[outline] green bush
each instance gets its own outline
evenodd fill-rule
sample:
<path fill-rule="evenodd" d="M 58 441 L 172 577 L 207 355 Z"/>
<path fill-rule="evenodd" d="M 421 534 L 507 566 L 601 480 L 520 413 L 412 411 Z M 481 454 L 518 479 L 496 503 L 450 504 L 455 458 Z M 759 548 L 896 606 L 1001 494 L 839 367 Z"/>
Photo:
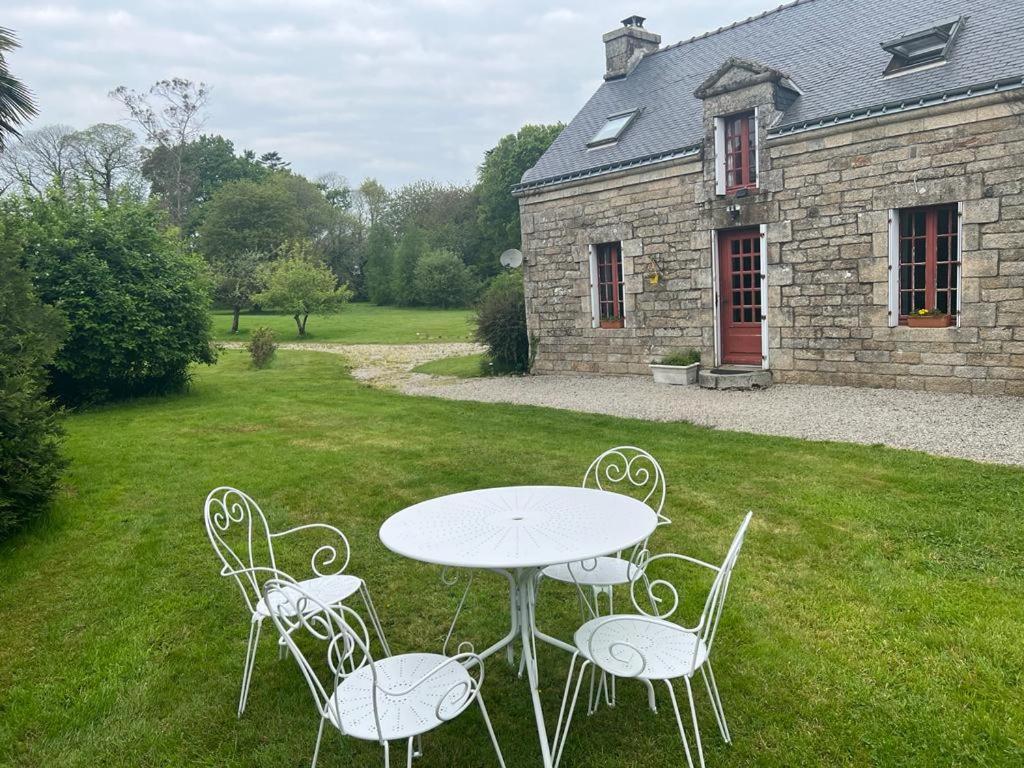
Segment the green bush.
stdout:
<path fill-rule="evenodd" d="M 517 271 L 500 275 L 492 280 L 477 306 L 477 326 L 475 338 L 488 347 L 488 354 L 495 373 L 522 373 L 528 371 L 530 363 L 529 342 L 527 332 L 523 280 L 521 273 Z"/>
<path fill-rule="evenodd" d="M 63 317 L 53 308 L 42 304 L 34 293 L 27 273 L 19 265 L 19 245 L 0 221 L 0 539 L 42 513 L 53 496 L 64 464 L 59 452 L 61 431 L 53 404 L 44 394 L 47 381 L 46 368 L 52 361 L 65 330 Z"/>
<path fill-rule="evenodd" d="M 684 351 L 671 353 L 661 358 L 660 364 L 672 366 L 688 366 L 700 362 L 701 357 L 699 351 L 695 349 L 691 349 Z"/>
<path fill-rule="evenodd" d="M 415 293 L 418 303 L 426 306 L 444 308 L 466 307 L 470 302 L 478 286 L 470 270 L 454 252 L 446 249 L 427 250 L 416 264 L 414 275 Z"/>
<path fill-rule="evenodd" d="M 251 357 L 254 366 L 258 368 L 265 368 L 271 363 L 275 355 L 277 347 L 272 329 L 265 326 L 259 326 L 250 333 L 250 340 L 247 345 L 247 349 Z"/>
<path fill-rule="evenodd" d="M 216 359 L 210 345 L 209 284 L 201 261 L 183 249 L 174 232 L 167 227 L 163 214 L 153 205 L 122 198 L 104 206 L 89 196 L 65 197 L 55 192 L 43 197 L 5 201 L 0 208 L 0 220 L 17 232 L 25 247 L 26 260 L 41 301 L 58 307 L 68 319 L 69 337 L 51 366 L 51 392 L 67 404 L 76 405 L 177 390 L 189 382 L 189 366 L 196 362 L 211 363 Z"/>

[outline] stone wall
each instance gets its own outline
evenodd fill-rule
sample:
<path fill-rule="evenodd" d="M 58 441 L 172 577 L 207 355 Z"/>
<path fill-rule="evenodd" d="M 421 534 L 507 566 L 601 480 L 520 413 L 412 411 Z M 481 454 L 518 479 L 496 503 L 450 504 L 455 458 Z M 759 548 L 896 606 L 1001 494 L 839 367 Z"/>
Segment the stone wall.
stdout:
<path fill-rule="evenodd" d="M 529 193 L 521 199 L 528 317 L 538 372 L 646 373 L 648 362 L 666 352 L 697 346 L 706 366 L 715 363 L 711 231 L 732 226 L 767 225 L 767 244 L 769 365 L 777 381 L 1024 395 L 1024 105 L 1019 98 L 985 97 L 950 105 L 784 137 L 767 138 L 768 121 L 762 120 L 760 189 L 741 201 L 714 195 L 713 160 L 706 153 L 669 164 Z M 888 210 L 936 203 L 963 203 L 961 326 L 938 329 L 888 327 Z M 594 329 L 590 295 L 589 244 L 621 239 L 626 280 L 626 328 Z M 726 210 L 731 203 L 742 207 L 736 219 Z"/>

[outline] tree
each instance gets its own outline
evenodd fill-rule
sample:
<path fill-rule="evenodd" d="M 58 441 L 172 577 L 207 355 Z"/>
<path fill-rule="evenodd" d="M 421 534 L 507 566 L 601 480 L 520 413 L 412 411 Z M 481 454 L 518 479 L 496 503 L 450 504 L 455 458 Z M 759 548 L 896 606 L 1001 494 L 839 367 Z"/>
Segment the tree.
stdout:
<path fill-rule="evenodd" d="M 232 309 L 233 314 L 231 329 L 232 334 L 238 334 L 240 311 L 251 304 L 253 296 L 263 288 L 263 268 L 269 260 L 269 256 L 261 251 L 248 250 L 234 255 L 214 258 L 210 261 L 215 283 L 215 295 L 218 300 Z"/>
<path fill-rule="evenodd" d="M 291 163 L 284 160 L 277 151 L 270 151 L 259 156 L 259 164 L 272 171 L 280 171 L 284 172 L 289 171 Z"/>
<path fill-rule="evenodd" d="M 458 256 L 451 251 L 444 249 L 429 250 L 422 255 L 416 265 L 414 282 L 417 302 L 426 306 L 446 308 L 468 306 L 477 289 L 476 281 L 470 271 Z"/>
<path fill-rule="evenodd" d="M 98 193 L 107 204 L 111 204 L 117 191 L 125 189 L 138 196 L 142 188 L 141 169 L 141 157 L 138 139 L 132 131 L 121 126 L 101 122 L 71 136 L 72 160 L 76 177 L 85 182 L 89 189 Z"/>
<path fill-rule="evenodd" d="M 41 196 L 54 184 L 65 193 L 69 191 L 76 176 L 75 171 L 76 148 L 75 143 L 75 130 L 68 125 L 48 125 L 25 133 L 21 140 L 0 155 L 0 182 L 4 191 L 12 189 L 16 192 L 29 192 Z"/>
<path fill-rule="evenodd" d="M 4 152 L 8 136 L 19 137 L 18 127 L 38 113 L 30 91 L 10 72 L 6 60 L 6 54 L 20 46 L 12 30 L 0 27 L 0 155 Z"/>
<path fill-rule="evenodd" d="M 203 135 L 185 145 L 182 152 L 183 222 L 183 234 L 187 236 L 195 234 L 201 226 L 205 210 L 205 205 L 222 186 L 233 181 L 247 180 L 256 181 L 267 178 L 271 172 L 258 162 L 250 150 L 237 155 L 232 141 L 218 135 Z M 150 184 L 152 193 L 163 200 L 172 199 L 177 181 L 176 157 L 170 148 L 156 147 L 148 152 L 142 168 L 143 175 Z"/>
<path fill-rule="evenodd" d="M 0 222 L 0 437 L 0 541 L 11 531 L 43 513 L 56 490 L 64 462 L 60 455 L 61 428 L 52 401 L 44 395 L 47 381 L 46 369 L 52 362 L 65 332 L 64 319 L 56 309 L 41 302 L 33 289 L 29 275 L 19 264 L 23 255 L 20 241 Z"/>
<path fill-rule="evenodd" d="M 171 166 L 171 182 L 166 203 L 173 223 L 180 228 L 185 224 L 188 195 L 188 183 L 184 161 L 187 145 L 199 136 L 204 120 L 203 110 L 209 100 L 209 88 L 204 84 L 181 78 L 157 81 L 145 94 L 120 85 L 108 95 L 126 107 L 132 120 L 140 126 L 147 140 L 156 148 L 161 148 L 168 153 Z"/>
<path fill-rule="evenodd" d="M 393 297 L 394 237 L 389 229 L 382 223 L 370 226 L 366 241 L 365 272 L 366 291 L 368 298 L 377 305 L 388 305 L 393 303 Z"/>
<path fill-rule="evenodd" d="M 50 368 L 50 391 L 66 404 L 77 405 L 178 390 L 188 382 L 191 364 L 214 362 L 209 340 L 209 286 L 202 261 L 181 248 L 173 229 L 169 228 L 164 213 L 154 205 L 118 196 L 110 206 L 89 195 L 68 196 L 55 189 L 42 198 L 10 199 L 0 203 L 0 222 L 24 244 L 25 259 L 41 301 L 58 307 L 68 319 L 69 336 Z"/>
<path fill-rule="evenodd" d="M 417 303 L 415 280 L 416 265 L 426 250 L 426 244 L 423 231 L 415 226 L 410 226 L 402 235 L 394 254 L 391 291 L 393 302 L 401 306 L 411 306 Z"/>
<path fill-rule="evenodd" d="M 356 196 L 356 206 L 368 229 L 378 223 L 383 223 L 383 219 L 387 209 L 389 197 L 387 190 L 376 179 L 368 178 L 361 183 Z"/>
<path fill-rule="evenodd" d="M 305 336 L 308 317 L 312 314 L 335 314 L 351 299 L 351 293 L 346 285 L 339 286 L 335 277 L 329 268 L 318 260 L 310 243 L 306 241 L 296 241 L 287 247 L 281 257 L 266 267 L 265 274 L 266 290 L 256 295 L 255 299 L 262 306 L 284 312 L 293 316 L 300 336 Z"/>
<path fill-rule="evenodd" d="M 511 188 L 520 182 L 523 174 L 535 164 L 560 133 L 564 126 L 560 123 L 555 125 L 525 125 L 517 133 L 504 136 L 496 146 L 487 152 L 483 163 L 478 170 L 478 189 L 480 197 L 478 213 L 481 226 L 488 236 L 487 247 L 495 260 L 504 249 L 521 247 L 520 219 L 518 201 L 511 193 Z"/>

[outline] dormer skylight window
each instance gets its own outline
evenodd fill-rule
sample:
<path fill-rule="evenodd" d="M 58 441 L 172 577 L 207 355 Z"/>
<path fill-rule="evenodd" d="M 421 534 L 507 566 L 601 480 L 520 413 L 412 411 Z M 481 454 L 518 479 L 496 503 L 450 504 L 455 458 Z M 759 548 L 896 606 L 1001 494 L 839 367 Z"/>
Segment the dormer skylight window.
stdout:
<path fill-rule="evenodd" d="M 638 115 L 639 110 L 635 109 L 610 115 L 604 124 L 586 145 L 591 148 L 607 145 L 618 141 L 625 131 Z"/>
<path fill-rule="evenodd" d="M 962 16 L 902 36 L 893 40 L 882 43 L 881 47 L 893 57 L 883 74 L 888 75 L 946 62 L 954 41 L 966 18 Z"/>

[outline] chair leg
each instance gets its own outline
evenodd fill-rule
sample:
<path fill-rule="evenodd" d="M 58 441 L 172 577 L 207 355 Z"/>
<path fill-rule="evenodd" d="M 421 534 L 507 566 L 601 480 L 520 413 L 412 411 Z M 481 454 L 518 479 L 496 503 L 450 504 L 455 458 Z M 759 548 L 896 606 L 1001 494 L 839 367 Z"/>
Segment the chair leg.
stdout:
<path fill-rule="evenodd" d="M 683 745 L 687 762 L 689 768 L 694 768 L 692 758 L 680 712 L 674 690 L 670 681 L 665 679 L 665 684 L 668 689 L 673 709 Z"/>
<path fill-rule="evenodd" d="M 390 768 L 390 759 L 389 742 L 383 740 L 382 745 L 383 745 L 384 761 L 384 768 Z"/>
<path fill-rule="evenodd" d="M 407 768 L 412 768 L 413 764 L 413 759 L 414 751 L 413 744 L 414 740 L 412 736 L 407 741 Z"/>
<path fill-rule="evenodd" d="M 695 737 L 700 765 L 701 768 L 705 768 L 705 764 L 702 747 L 702 744 L 694 698 L 690 679 L 688 676 L 683 678 L 686 685 Z"/>
<path fill-rule="evenodd" d="M 701 666 L 701 673 L 712 707 L 713 712 L 723 740 L 728 744 L 727 732 L 713 692 L 704 666 Z"/>
<path fill-rule="evenodd" d="M 248 642 L 245 660 L 243 670 L 243 677 L 238 709 L 238 716 L 240 719 L 246 708 L 252 672 L 254 666 L 257 647 L 262 623 L 262 619 L 256 618 L 251 622 Z"/>
<path fill-rule="evenodd" d="M 359 591 L 383 650 L 385 657 L 390 657 L 392 654 L 386 639 L 379 616 L 376 610 L 366 583 L 363 581 Z"/>
<path fill-rule="evenodd" d="M 657 714 L 657 707 L 654 687 L 651 681 L 644 679 L 643 682 L 647 689 L 649 707 L 653 713 Z"/>
<path fill-rule="evenodd" d="M 573 695 L 572 701 L 566 713 L 566 720 L 563 728 L 560 721 L 559 726 L 556 730 L 556 735 L 560 734 L 561 739 L 553 756 L 553 767 L 557 768 L 560 762 L 573 717 L 574 712 L 578 702 L 582 682 L 588 666 L 592 666 L 590 660 L 585 660 L 581 666 Z M 567 684 L 565 694 L 567 697 L 569 689 Z M 568 680 L 571 681 L 571 672 Z"/>
<path fill-rule="evenodd" d="M 579 652 L 573 654 L 567 675 L 565 687 L 561 703 L 555 730 L 551 745 L 551 752 L 553 755 L 557 748 L 566 708 L 569 698 L 576 665 L 579 658 Z"/>
<path fill-rule="evenodd" d="M 729 730 L 720 695 L 709 659 L 705 665 L 707 669 L 707 677 L 706 682 L 710 680 L 710 685 L 720 718 L 720 723 L 724 739 L 728 744 L 732 744 L 731 734 Z"/>
<path fill-rule="evenodd" d="M 482 697 L 478 692 L 477 699 L 489 736 L 497 757 L 500 768 L 506 768 L 502 752 Z"/>
<path fill-rule="evenodd" d="M 321 717 L 316 740 L 312 761 L 311 768 L 316 768 L 324 727 L 326 720 L 325 718 Z"/>

